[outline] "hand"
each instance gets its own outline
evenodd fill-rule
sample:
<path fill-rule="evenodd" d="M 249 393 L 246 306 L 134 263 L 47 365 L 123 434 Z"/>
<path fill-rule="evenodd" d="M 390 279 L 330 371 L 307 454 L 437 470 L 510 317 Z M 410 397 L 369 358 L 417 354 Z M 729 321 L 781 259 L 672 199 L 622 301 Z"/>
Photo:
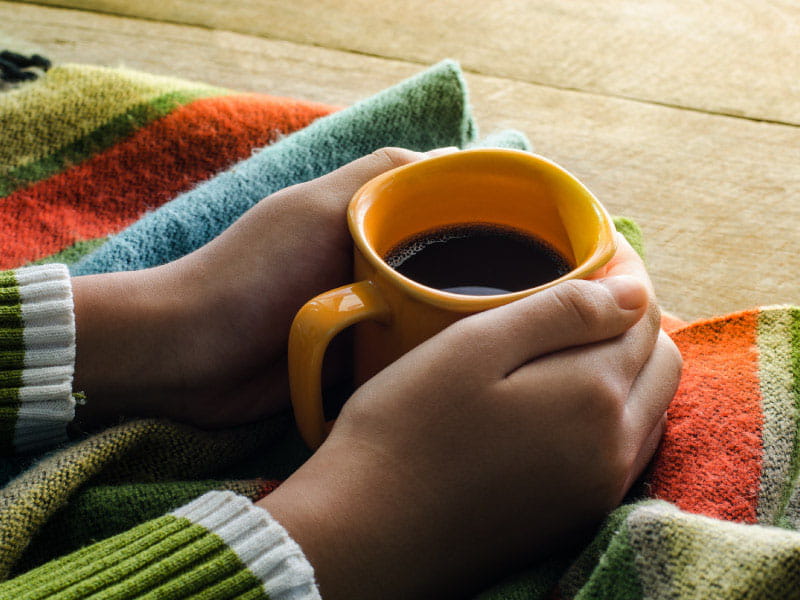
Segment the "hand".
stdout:
<path fill-rule="evenodd" d="M 352 243 L 346 224 L 346 208 L 352 195 L 368 180 L 389 169 L 430 156 L 406 150 L 391 148 L 377 151 L 326 176 L 274 193 L 253 207 L 220 236 L 192 254 L 164 266 L 136 272 L 106 274 L 74 278 L 73 283 L 76 311 L 77 343 L 75 389 L 87 392 L 88 403 L 78 411 L 83 422 L 108 421 L 121 415 L 164 416 L 210 428 L 249 422 L 273 413 L 289 405 L 285 355 L 290 324 L 298 309 L 315 295 L 351 281 Z"/>
<path fill-rule="evenodd" d="M 395 362 L 370 380 L 347 402 L 330 435 L 314 456 L 277 490 L 258 502 L 282 523 L 310 558 L 325 600 L 341 598 L 461 597 L 477 590 L 498 575 L 556 550 L 596 523 L 619 502 L 654 452 L 662 432 L 664 414 L 678 384 L 681 361 L 676 347 L 659 329 L 658 311 L 644 267 L 635 252 L 621 238 L 619 252 L 600 281 L 571 281 L 514 303 L 461 320 Z"/>

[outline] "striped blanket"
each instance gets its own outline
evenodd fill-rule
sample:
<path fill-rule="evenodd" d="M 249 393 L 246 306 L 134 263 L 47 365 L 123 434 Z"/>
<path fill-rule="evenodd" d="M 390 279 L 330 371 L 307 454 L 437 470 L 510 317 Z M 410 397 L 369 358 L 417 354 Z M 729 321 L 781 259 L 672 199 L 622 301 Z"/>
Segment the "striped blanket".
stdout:
<path fill-rule="evenodd" d="M 243 94 L 207 85 L 124 70 L 77 65 L 56 66 L 43 78 L 0 93 L 0 270 L 40 261 L 67 262 L 75 274 L 142 268 L 172 260 L 211 240 L 257 200 L 277 189 L 321 175 L 383 145 L 420 149 L 476 143 L 476 131 L 458 66 L 447 61 L 347 109 L 260 94 Z M 560 598 L 800 598 L 800 449 L 800 308 L 771 307 L 688 324 L 672 323 L 670 333 L 686 358 L 681 386 L 669 411 L 667 431 L 653 463 L 622 506 L 607 519 L 593 541 L 577 555 L 558 557 L 509 577 L 481 595 L 485 599 Z M 77 440 L 42 457 L 15 457 L 0 461 L 0 575 L 3 579 L 164 513 L 211 489 L 231 489 L 255 499 L 265 495 L 308 457 L 287 415 L 264 422 L 214 433 L 160 420 L 136 420 Z M 494 135 L 484 144 L 528 148 L 525 137 L 514 131 Z"/>

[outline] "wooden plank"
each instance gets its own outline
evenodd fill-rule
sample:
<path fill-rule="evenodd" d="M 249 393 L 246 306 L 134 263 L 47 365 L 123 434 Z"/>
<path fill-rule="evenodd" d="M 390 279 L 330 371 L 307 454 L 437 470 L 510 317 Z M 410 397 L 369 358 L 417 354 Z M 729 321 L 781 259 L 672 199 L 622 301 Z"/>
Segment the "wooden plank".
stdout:
<path fill-rule="evenodd" d="M 642 225 L 648 244 L 651 270 L 663 305 L 686 318 L 710 316 L 759 304 L 800 303 L 800 263 L 797 259 L 800 216 L 800 171 L 797 165 L 800 128 L 713 115 L 484 76 L 467 75 L 475 112 L 483 133 L 506 127 L 519 128 L 533 140 L 536 150 L 562 164 L 582 179 L 615 214 L 630 215 Z M 0 23 L 13 23 L 15 36 L 25 36 L 56 60 L 119 65 L 214 83 L 239 89 L 300 97 L 338 104 L 350 104 L 420 70 L 419 65 L 310 46 L 205 29 L 4 2 L 0 1 Z"/>
<path fill-rule="evenodd" d="M 800 124 L 800 4 L 787 0 L 650 0 L 646 1 L 540 0 L 521 2 L 517 0 L 405 0 L 401 2 L 376 2 L 372 0 L 177 0 L 35 0 L 43 3 L 227 30 L 428 64 L 446 57 L 457 58 L 468 71 L 534 83 L 754 119 Z"/>

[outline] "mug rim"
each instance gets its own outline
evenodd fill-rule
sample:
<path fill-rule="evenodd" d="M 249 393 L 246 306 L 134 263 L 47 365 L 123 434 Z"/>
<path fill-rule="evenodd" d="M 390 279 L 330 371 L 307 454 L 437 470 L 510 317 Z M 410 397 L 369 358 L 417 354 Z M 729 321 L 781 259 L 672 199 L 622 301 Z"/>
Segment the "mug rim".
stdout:
<path fill-rule="evenodd" d="M 459 151 L 425 159 L 397 167 L 383 173 L 368 181 L 353 195 L 347 210 L 348 227 L 357 249 L 369 264 L 387 279 L 396 283 L 406 293 L 421 302 L 454 312 L 477 312 L 509 303 L 549 288 L 567 280 L 583 278 L 606 264 L 616 253 L 615 228 L 607 210 L 590 190 L 575 176 L 558 164 L 538 154 L 519 150 L 495 148 L 479 148 Z M 600 232 L 597 246 L 591 255 L 579 265 L 559 278 L 537 286 L 503 294 L 480 296 L 453 293 L 426 286 L 401 274 L 386 263 L 367 240 L 367 233 L 364 227 L 364 217 L 371 203 L 367 204 L 366 192 L 405 171 L 418 169 L 421 164 L 429 165 L 433 162 L 449 162 L 463 160 L 464 156 L 478 154 L 512 157 L 545 166 L 558 172 L 579 186 L 586 194 L 591 205 L 598 217 Z"/>

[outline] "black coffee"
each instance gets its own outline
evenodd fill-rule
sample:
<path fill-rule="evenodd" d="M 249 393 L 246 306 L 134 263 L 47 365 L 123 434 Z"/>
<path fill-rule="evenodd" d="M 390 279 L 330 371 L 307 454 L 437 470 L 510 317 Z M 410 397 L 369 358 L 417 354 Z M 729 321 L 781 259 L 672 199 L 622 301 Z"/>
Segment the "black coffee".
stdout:
<path fill-rule="evenodd" d="M 426 286 L 453 293 L 469 295 L 496 295 L 528 289 L 556 279 L 573 269 L 567 260 L 548 244 L 526 233 L 502 226 L 483 224 L 470 224 L 437 229 L 417 235 L 400 243 L 387 254 L 383 260 L 401 274 Z"/>

